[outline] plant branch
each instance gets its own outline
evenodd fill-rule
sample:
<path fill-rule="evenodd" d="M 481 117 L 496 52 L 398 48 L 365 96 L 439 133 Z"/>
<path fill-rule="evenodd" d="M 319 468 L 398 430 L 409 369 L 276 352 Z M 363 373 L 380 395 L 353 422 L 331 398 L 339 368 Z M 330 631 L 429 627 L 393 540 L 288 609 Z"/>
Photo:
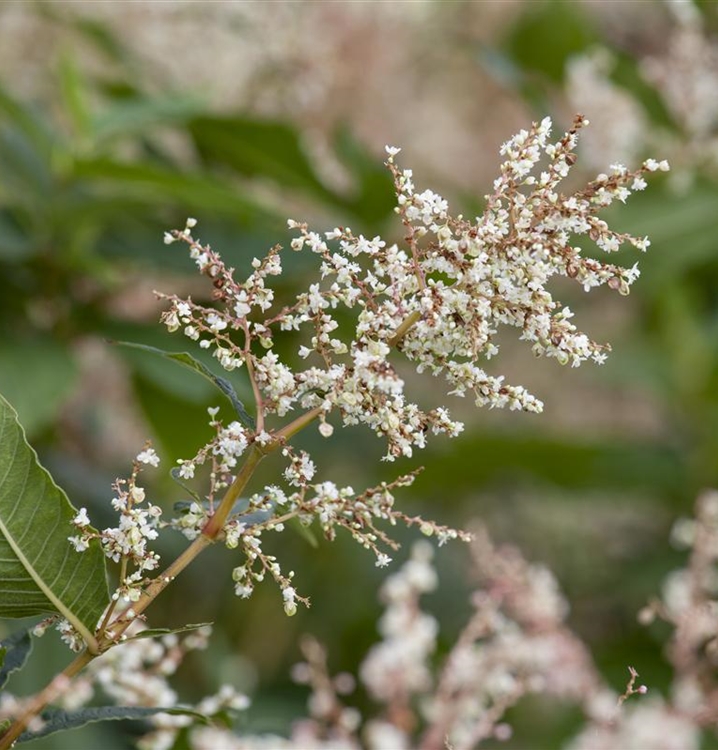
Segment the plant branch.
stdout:
<path fill-rule="evenodd" d="M 209 542 L 213 542 L 222 529 L 234 505 L 247 485 L 257 466 L 267 453 L 272 450 L 274 446 L 261 447 L 255 442 L 250 449 L 243 464 L 231 485 L 225 494 L 215 512 L 204 527 L 200 538 L 205 537 Z"/>
<path fill-rule="evenodd" d="M 421 314 L 419 311 L 415 311 L 406 317 L 397 329 L 394 335 L 387 342 L 389 346 L 396 347 L 408 332 L 421 318 Z"/>
<path fill-rule="evenodd" d="M 88 649 L 79 655 L 60 673 L 53 678 L 43 690 L 36 694 L 23 713 L 15 719 L 7 731 L 0 738 L 0 750 L 8 750 L 25 730 L 32 719 L 43 711 L 45 707 L 57 699 L 67 688 L 72 678 L 84 669 L 98 654 L 93 654 Z"/>

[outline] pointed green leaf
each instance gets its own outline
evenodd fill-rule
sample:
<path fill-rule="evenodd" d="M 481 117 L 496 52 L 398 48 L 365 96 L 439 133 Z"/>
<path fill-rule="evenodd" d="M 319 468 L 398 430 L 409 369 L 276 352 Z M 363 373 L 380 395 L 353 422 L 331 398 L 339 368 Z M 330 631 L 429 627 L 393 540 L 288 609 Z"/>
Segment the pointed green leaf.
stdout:
<path fill-rule="evenodd" d="M 51 476 L 39 463 L 35 452 L 26 440 L 24 431 L 12 406 L 0 395 L 0 617 L 24 617 L 38 614 L 59 613 L 75 627 L 89 645 L 94 645 L 93 631 L 109 600 L 105 570 L 105 557 L 98 542 L 94 542 L 84 553 L 77 553 L 67 539 L 77 531 L 71 522 L 76 513 L 65 494 L 54 482 Z"/>
<path fill-rule="evenodd" d="M 304 524 L 297 518 L 293 518 L 289 520 L 289 527 L 299 534 L 312 548 L 317 549 L 318 547 L 318 541 L 312 529 L 308 526 Z"/>
<path fill-rule="evenodd" d="M 97 138 L 110 138 L 116 136 L 124 138 L 131 134 L 147 132 L 148 128 L 165 125 L 182 126 L 190 118 L 196 116 L 207 107 L 196 97 L 189 96 L 179 97 L 175 94 L 166 97 L 136 98 L 121 101 L 107 108 L 94 119 Z"/>
<path fill-rule="evenodd" d="M 230 116 L 226 117 L 198 117 L 189 123 L 188 128 L 198 151 L 206 164 L 233 169 L 242 176 L 268 178 L 285 188 L 302 190 L 330 204 L 337 204 L 337 196 L 323 184 L 302 147 L 300 135 L 295 127 L 285 122 Z"/>
<path fill-rule="evenodd" d="M 268 210 L 240 192 L 236 185 L 226 185 L 216 177 L 210 177 L 198 172 L 187 173 L 150 163 L 133 163 L 123 162 L 104 157 L 76 159 L 73 163 L 73 179 L 92 181 L 103 195 L 110 195 L 115 199 L 124 198 L 144 201 L 149 204 L 159 203 L 164 204 L 172 200 L 191 208 L 192 212 L 211 211 L 216 215 L 226 215 L 246 226 L 273 218 Z"/>
<path fill-rule="evenodd" d="M 190 716 L 203 723 L 208 723 L 207 717 L 200 713 L 189 708 L 173 707 L 140 707 L 107 706 L 87 708 L 73 711 L 54 710 L 43 713 L 41 717 L 45 723 L 42 728 L 34 732 L 25 732 L 19 737 L 18 742 L 26 742 L 61 731 L 79 728 L 89 723 L 108 720 L 135 719 L 142 719 L 158 714 L 166 714 Z"/>
<path fill-rule="evenodd" d="M 230 518 L 238 520 L 242 523 L 249 527 L 263 523 L 269 520 L 274 516 L 276 509 L 275 504 L 270 508 L 258 510 L 259 509 L 251 509 L 250 498 L 239 498 L 234 504 L 230 512 Z M 175 502 L 173 508 L 176 513 L 184 513 L 188 512 L 194 503 L 191 501 L 184 500 Z M 209 511 L 211 507 L 210 503 L 206 500 L 197 502 L 204 510 Z"/>
<path fill-rule="evenodd" d="M 12 634 L 0 642 L 0 689 L 1 691 L 10 675 L 23 667 L 32 649 L 33 644 L 30 633 L 30 629 L 25 629 Z"/>
<path fill-rule="evenodd" d="M 255 429 L 254 419 L 249 415 L 240 399 L 239 399 L 233 386 L 228 380 L 216 375 L 207 367 L 187 352 L 170 352 L 148 345 L 130 342 L 119 341 L 112 343 L 149 352 L 178 363 L 200 374 L 214 384 L 231 402 L 241 422 L 251 430 Z"/>
<path fill-rule="evenodd" d="M 158 638 L 163 636 L 188 632 L 200 629 L 206 627 L 210 627 L 214 624 L 211 622 L 187 624 L 186 625 L 174 628 L 149 628 L 140 632 L 133 636 L 128 638 L 125 642 L 133 640 L 152 638 Z"/>
<path fill-rule="evenodd" d="M 71 121 L 78 136 L 85 137 L 91 133 L 92 125 L 92 116 L 89 108 L 87 84 L 74 57 L 68 54 L 63 54 L 60 59 L 59 69 L 60 85 L 64 100 L 65 108 L 70 117 Z"/>
<path fill-rule="evenodd" d="M 170 470 L 170 474 L 173 480 L 180 486 L 198 503 L 202 504 L 202 499 L 198 493 L 184 482 L 183 481 L 180 475 L 181 467 L 174 467 Z M 186 502 L 187 508 L 191 505 L 191 502 Z M 177 504 L 175 504 L 175 509 L 177 509 Z"/>

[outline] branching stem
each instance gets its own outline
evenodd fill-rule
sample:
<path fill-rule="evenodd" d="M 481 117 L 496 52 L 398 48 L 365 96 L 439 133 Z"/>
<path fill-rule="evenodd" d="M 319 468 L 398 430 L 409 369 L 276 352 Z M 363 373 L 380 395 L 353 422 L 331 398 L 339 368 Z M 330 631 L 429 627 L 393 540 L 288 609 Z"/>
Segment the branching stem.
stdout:
<path fill-rule="evenodd" d="M 99 654 L 93 654 L 88 649 L 79 655 L 60 673 L 53 678 L 43 690 L 36 694 L 21 716 L 18 717 L 0 739 L 0 750 L 8 750 L 17 740 L 24 731 L 32 719 L 36 716 L 50 703 L 57 699 L 68 687 L 72 679 L 86 667 Z"/>

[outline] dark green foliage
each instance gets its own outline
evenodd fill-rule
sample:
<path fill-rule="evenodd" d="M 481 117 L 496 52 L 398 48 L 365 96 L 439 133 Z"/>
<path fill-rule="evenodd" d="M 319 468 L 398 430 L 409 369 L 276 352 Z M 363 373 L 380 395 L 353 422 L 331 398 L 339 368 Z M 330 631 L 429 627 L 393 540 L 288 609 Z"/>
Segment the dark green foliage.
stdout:
<path fill-rule="evenodd" d="M 46 470 L 38 462 L 36 453 L 27 442 L 14 410 L 0 394 L 0 580 L 2 584 L 2 597 L 0 601 L 0 616 L 13 618 L 44 614 L 60 614 L 78 630 L 87 643 L 91 643 L 96 625 L 109 600 L 105 570 L 105 557 L 98 541 L 93 540 L 86 551 L 80 555 L 67 541 L 76 529 L 71 522 L 77 512 Z"/>
<path fill-rule="evenodd" d="M 468 402 L 452 402 L 456 415 L 467 414 L 467 432 L 451 443 L 436 443 L 413 461 L 376 467 L 382 450 L 365 430 L 338 431 L 325 442 L 310 428 L 298 441 L 315 454 L 321 475 L 362 489 L 423 463 L 428 467 L 413 487 L 396 496 L 403 509 L 463 527 L 476 515 L 496 522 L 497 536 L 525 544 L 525 554 L 551 563 L 573 598 L 572 624 L 596 650 L 601 668 L 619 691 L 624 688 L 626 663 L 637 667 L 654 693 L 666 688 L 670 674 L 660 654 L 668 632 L 636 629 L 635 614 L 681 561 L 666 545 L 674 515 L 689 513 L 696 491 L 718 481 L 718 183 L 714 174 L 699 172 L 681 187 L 655 183 L 606 220 L 620 229 L 651 238 L 652 247 L 640 261 L 642 277 L 633 289 L 618 336 L 604 332 L 601 314 L 593 318 L 589 334 L 612 342 L 614 351 L 604 368 L 574 373 L 547 363 L 550 374 L 533 389 L 548 402 L 545 419 L 506 414 L 489 421 Z M 326 185 L 302 145 L 302 134 L 292 123 L 257 119 L 248 112 L 215 113 L 195 95 L 145 86 L 145 74 L 104 25 L 78 22 L 78 32 L 118 66 L 116 76 L 90 81 L 77 61 L 67 56 L 58 68 L 61 98 L 53 108 L 38 107 L 13 91 L 0 91 L 0 389 L 17 405 L 21 420 L 41 448 L 75 460 L 56 425 L 77 381 L 76 344 L 87 337 L 132 340 L 165 353 L 185 346 L 158 334 L 155 318 L 119 322 L 108 300 L 143 276 L 195 274 L 183 251 L 162 245 L 163 230 L 183 226 L 187 215 L 200 219 L 199 233 L 243 276 L 252 258 L 284 238 L 285 209 L 257 200 L 253 186 L 259 180 L 328 218 L 316 230 L 349 223 L 356 232 L 399 237 L 402 228 L 391 225 L 392 189 L 380 155 L 370 154 L 346 127 L 336 132 L 334 152 L 350 173 L 352 187 L 345 195 Z M 177 676 L 178 693 L 189 701 L 213 692 L 220 680 L 244 684 L 243 657 L 258 664 L 260 687 L 251 716 L 270 716 L 279 731 L 300 711 L 304 693 L 286 685 L 287 667 L 299 658 L 295 644 L 300 631 L 314 632 L 327 643 L 331 670 L 354 669 L 375 636 L 376 592 L 382 578 L 367 555 L 340 540 L 311 549 L 296 535 L 284 534 L 267 549 L 297 571 L 297 590 L 312 597 L 312 609 L 287 621 L 272 586 L 259 587 L 250 603 L 233 599 L 230 571 L 240 558 L 216 549 L 163 594 L 150 623 L 171 626 L 212 618 L 216 623 L 211 653 Z M 504 38 L 473 52 L 505 90 L 526 98 L 536 118 L 551 113 L 571 55 L 610 43 L 575 2 L 527 2 Z M 139 349 L 116 353 L 130 376 L 133 398 L 168 464 L 189 456 L 210 434 L 205 409 L 221 401 L 207 377 L 236 405 L 222 408 L 227 421 L 253 402 L 241 371 L 228 390 L 204 370 L 211 362 L 185 361 L 187 371 Z M 653 414 L 650 428 L 592 424 L 592 394 L 576 404 L 570 427 L 550 420 L 576 375 L 589 395 L 599 389 L 631 413 L 638 399 Z M 658 92 L 644 81 L 630 49 L 615 47 L 611 79 L 639 102 L 655 131 L 684 136 Z M 442 585 L 437 595 L 445 645 L 463 625 L 469 564 L 463 550 L 451 546 L 439 555 Z M 575 730 L 575 720 L 530 706 L 519 711 L 518 741 L 560 747 Z M 282 294 L 290 296 L 307 278 L 302 254 L 286 254 Z M 575 299 L 576 319 L 615 300 L 593 296 Z M 189 159 L 177 158 L 162 141 L 168 130 L 190 146 Z M 157 502 L 168 508 L 180 493 L 170 481 L 156 486 Z M 631 526 L 607 526 L 605 518 L 633 513 L 642 536 L 636 539 Z M 513 382 L 547 371 L 526 356 Z M 715 2 L 698 2 L 708 28 L 718 29 Z M 268 458 L 261 481 L 277 482 L 276 466 Z M 103 466 L 106 489 L 120 470 Z M 32 689 L 40 687 L 48 676 L 35 673 Z M 615 261 L 634 263 L 626 250 Z M 436 403 L 435 383 L 424 388 Z M 569 123 L 554 118 L 557 133 Z M 480 196 L 464 212 L 479 210 Z M 162 278 L 161 291 L 175 291 Z"/>
<path fill-rule="evenodd" d="M 31 629 L 23 629 L 14 633 L 0 641 L 0 690 L 3 689 L 10 675 L 14 672 L 23 668 L 32 650 L 32 646 Z"/>
<path fill-rule="evenodd" d="M 185 352 L 168 352 L 151 346 L 129 342 L 110 342 L 123 346 L 127 346 L 160 356 L 184 366 L 195 372 L 213 383 L 217 388 L 230 402 L 241 422 L 249 429 L 255 429 L 254 419 L 248 414 L 243 404 L 239 399 L 231 382 L 225 378 L 216 375 L 206 366 L 189 353 Z"/>
<path fill-rule="evenodd" d="M 102 706 L 70 711 L 54 710 L 43 713 L 41 717 L 45 723 L 41 729 L 33 732 L 28 731 L 19 736 L 18 743 L 27 742 L 52 734 L 79 728 L 89 723 L 112 720 L 142 719 L 159 714 L 183 715 L 192 717 L 197 721 L 207 722 L 207 718 L 201 714 L 188 708 L 175 707 L 161 708 L 110 706 Z"/>

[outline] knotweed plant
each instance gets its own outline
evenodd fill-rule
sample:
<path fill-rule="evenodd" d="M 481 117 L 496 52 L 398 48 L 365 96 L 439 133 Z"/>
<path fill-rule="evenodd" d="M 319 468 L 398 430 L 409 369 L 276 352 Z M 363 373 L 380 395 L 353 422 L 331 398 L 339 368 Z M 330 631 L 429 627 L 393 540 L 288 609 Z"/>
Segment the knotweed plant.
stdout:
<path fill-rule="evenodd" d="M 254 403 L 245 408 L 228 379 L 216 376 L 188 354 L 167 355 L 211 378 L 232 401 L 237 418 L 224 422 L 212 408 L 208 418 L 214 436 L 193 455 L 178 459 L 172 474 L 181 482 L 204 481 L 203 488 L 170 519 L 148 499 L 140 481 L 143 468 L 160 464 L 149 444 L 137 455 L 130 477 L 116 482 L 111 503 L 119 518 L 116 527 L 94 530 L 85 509 L 73 512 L 65 540 L 76 557 L 102 553 L 119 566 L 119 582 L 95 627 L 58 607 L 57 626 L 73 649 L 84 652 L 42 692 L 28 701 L 0 743 L 6 749 L 42 709 L 64 691 L 70 679 L 102 653 L 135 637 L 132 630 L 156 597 L 206 546 L 220 541 L 238 558 L 233 577 L 235 594 L 246 599 L 266 577 L 278 584 L 285 613 L 292 616 L 306 600 L 295 587 L 294 574 L 264 548 L 267 535 L 284 531 L 290 521 L 317 528 L 330 540 L 343 531 L 373 554 L 377 566 L 387 566 L 397 545 L 386 530 L 401 522 L 440 542 L 471 535 L 397 509 L 394 492 L 413 483 L 416 471 L 360 492 L 337 483 L 293 438 L 314 423 L 325 440 L 339 427 L 366 426 L 384 442 L 387 462 L 423 448 L 432 435 L 459 436 L 463 427 L 440 402 L 428 410 L 417 405 L 399 371 L 399 361 L 441 380 L 447 394 L 471 398 L 476 405 L 540 413 L 543 403 L 521 385 L 507 383 L 490 362 L 500 353 L 497 337 L 502 327 L 514 328 L 535 356 L 546 356 L 575 367 L 588 360 L 602 364 L 610 348 L 576 329 L 571 310 L 554 298 L 547 286 L 554 275 L 573 280 L 587 291 L 602 285 L 626 295 L 639 273 L 636 265 L 627 268 L 586 255 L 579 242 L 588 241 L 608 256 L 627 243 L 644 252 L 649 239 L 613 231 L 600 216 L 602 209 L 645 187 L 647 173 L 668 169 L 667 163 L 648 160 L 635 172 L 617 164 L 571 195 L 559 191 L 576 160 L 577 136 L 588 121 L 578 115 L 569 131 L 553 143 L 549 118 L 517 134 L 501 147 L 503 161 L 482 215 L 474 219 L 451 213 L 447 201 L 431 190 L 417 190 L 412 172 L 397 163 L 398 149 L 388 147 L 386 164 L 393 178 L 403 239 L 395 245 L 339 227 L 320 234 L 298 220 L 288 222 L 295 235 L 288 250 L 275 246 L 245 269 L 228 268 L 218 253 L 194 235 L 195 220 L 165 235 L 166 245 L 182 245 L 211 285 L 213 301 L 208 305 L 163 292 L 157 295 L 168 304 L 161 322 L 213 356 L 218 367 L 249 383 Z M 316 277 L 306 290 L 283 300 L 271 282 L 282 274 L 285 252 L 304 252 L 314 259 Z M 166 569 L 152 544 L 163 527 L 178 530 L 192 543 Z M 249 484 L 260 461 L 273 451 L 281 454 L 285 465 L 274 483 L 256 489 Z M 288 340 L 298 356 L 285 360 L 280 354 Z M 368 659 L 367 675 L 381 662 Z M 415 663 L 416 681 L 421 682 L 421 664 Z"/>

